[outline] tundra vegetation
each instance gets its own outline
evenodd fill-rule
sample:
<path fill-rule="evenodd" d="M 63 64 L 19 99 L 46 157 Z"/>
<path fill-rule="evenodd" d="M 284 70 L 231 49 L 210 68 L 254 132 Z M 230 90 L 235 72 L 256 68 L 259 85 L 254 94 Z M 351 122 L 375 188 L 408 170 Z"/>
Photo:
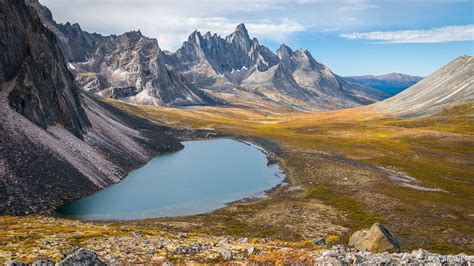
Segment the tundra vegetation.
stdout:
<path fill-rule="evenodd" d="M 161 218 L 127 222 L 89 223 L 33 216 L 20 218 L 0 217 L 2 254 L 5 258 L 15 254 L 26 259 L 52 237 L 60 237 L 62 244 L 43 252 L 54 259 L 68 248 L 79 246 L 97 247 L 97 243 L 107 243 L 112 237 L 129 236 L 133 231 L 150 236 L 172 234 L 178 232 L 188 235 L 185 241 L 208 240 L 228 235 L 238 238 L 248 238 L 255 243 L 265 243 L 265 239 L 281 242 L 293 247 L 314 249 L 319 247 L 311 241 L 320 236 L 334 244 L 346 244 L 352 233 L 363 228 L 368 228 L 375 222 L 382 222 L 399 238 L 403 251 L 421 248 L 440 253 L 473 252 L 474 228 L 470 225 L 474 223 L 474 186 L 472 158 L 474 151 L 474 104 L 467 104 L 446 109 L 439 114 L 417 119 L 401 120 L 380 115 L 369 107 L 309 114 L 259 112 L 235 108 L 216 108 L 180 109 L 134 105 L 112 100 L 105 101 L 127 112 L 160 124 L 177 128 L 212 129 L 217 133 L 229 134 L 237 138 L 250 136 L 275 141 L 263 146 L 271 152 L 276 153 L 287 172 L 289 184 L 271 191 L 268 198 L 235 202 L 224 208 L 211 213 L 186 217 Z"/>

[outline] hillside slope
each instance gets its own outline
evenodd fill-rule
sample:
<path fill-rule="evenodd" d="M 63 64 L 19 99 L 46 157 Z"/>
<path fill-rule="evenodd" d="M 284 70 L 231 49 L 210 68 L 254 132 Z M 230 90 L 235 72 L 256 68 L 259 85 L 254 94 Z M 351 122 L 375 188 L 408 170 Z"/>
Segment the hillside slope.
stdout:
<path fill-rule="evenodd" d="M 382 111 L 405 117 L 416 117 L 434 114 L 449 106 L 457 105 L 474 101 L 474 58 L 466 55 L 459 57 L 413 86 L 393 97 L 374 105 L 376 107 L 381 109 Z"/>

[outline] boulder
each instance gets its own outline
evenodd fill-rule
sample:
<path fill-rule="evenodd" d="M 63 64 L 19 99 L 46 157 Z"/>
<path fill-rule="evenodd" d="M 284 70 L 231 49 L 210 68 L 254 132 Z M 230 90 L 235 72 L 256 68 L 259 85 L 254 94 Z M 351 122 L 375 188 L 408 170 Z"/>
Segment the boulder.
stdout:
<path fill-rule="evenodd" d="M 53 261 L 49 260 L 37 260 L 32 263 L 32 266 L 53 266 L 56 264 Z"/>
<path fill-rule="evenodd" d="M 23 263 L 16 260 L 15 260 L 8 262 L 4 265 L 9 266 L 27 266 L 28 264 Z"/>
<path fill-rule="evenodd" d="M 255 255 L 259 253 L 260 251 L 255 247 L 253 246 L 247 249 L 248 256 L 249 255 Z"/>
<path fill-rule="evenodd" d="M 69 255 L 64 259 L 58 263 L 59 266 L 74 265 L 105 265 L 98 257 L 94 251 L 84 248 L 80 248 L 74 252 Z"/>
<path fill-rule="evenodd" d="M 223 259 L 227 261 L 228 260 L 232 260 L 233 258 L 233 256 L 232 251 L 231 251 L 227 249 L 221 248 L 219 251 L 220 255 L 224 258 Z"/>
<path fill-rule="evenodd" d="M 378 223 L 374 223 L 370 229 L 366 229 L 357 231 L 351 236 L 349 242 L 349 246 L 357 249 L 363 251 L 369 251 L 377 253 L 386 252 L 400 252 L 400 244 L 398 240 L 390 233 L 386 227 Z"/>
<path fill-rule="evenodd" d="M 326 246 L 327 244 L 324 238 L 318 238 L 313 240 L 313 244 L 316 245 Z"/>

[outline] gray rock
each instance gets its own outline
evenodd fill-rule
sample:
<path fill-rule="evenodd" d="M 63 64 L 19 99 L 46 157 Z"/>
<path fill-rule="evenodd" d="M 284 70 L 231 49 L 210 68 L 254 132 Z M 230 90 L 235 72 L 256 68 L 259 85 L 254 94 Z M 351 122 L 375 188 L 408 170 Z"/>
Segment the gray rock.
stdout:
<path fill-rule="evenodd" d="M 49 260 L 37 260 L 32 263 L 32 266 L 53 266 L 56 264 L 53 261 Z"/>
<path fill-rule="evenodd" d="M 240 241 L 242 243 L 249 243 L 249 239 L 247 238 L 241 238 Z"/>
<path fill-rule="evenodd" d="M 15 260 L 8 262 L 4 265 L 9 266 L 28 266 L 28 264 L 20 262 L 16 260 Z"/>
<path fill-rule="evenodd" d="M 222 245 L 223 244 L 228 244 L 235 240 L 235 238 L 231 236 L 227 236 L 225 237 L 218 242 L 218 244 Z"/>
<path fill-rule="evenodd" d="M 233 259 L 233 255 L 232 251 L 227 249 L 221 248 L 220 250 L 219 248 L 219 253 L 223 258 L 225 260 L 231 260 Z"/>
<path fill-rule="evenodd" d="M 314 239 L 313 242 L 314 245 L 321 245 L 326 246 L 327 244 L 324 238 L 316 238 L 318 239 Z"/>
<path fill-rule="evenodd" d="M 203 249 L 203 245 L 199 243 L 198 243 L 187 246 L 181 246 L 175 249 L 174 253 L 181 255 L 189 255 L 197 253 L 202 251 Z"/>
<path fill-rule="evenodd" d="M 51 31 L 44 27 L 38 14 L 23 1 L 13 0 L 1 0 L 0 9 L 0 44 L 2 51 L 0 58 L 0 172 L 0 213 L 13 215 L 51 212 L 66 201 L 78 199 L 118 182 L 125 177 L 128 171 L 142 165 L 158 153 L 175 151 L 183 147 L 167 129 L 152 125 L 150 122 L 133 117 L 82 92 L 76 85 L 57 43 L 57 39 Z M 120 140 L 110 145 L 110 139 Z"/>
<path fill-rule="evenodd" d="M 69 62 L 70 69 L 74 74 L 79 85 L 87 91 L 102 96 L 140 104 L 181 106 L 186 105 L 213 105 L 218 102 L 205 93 L 197 89 L 180 74 L 165 64 L 163 51 L 159 47 L 157 40 L 143 36 L 140 31 L 133 31 L 118 35 L 104 36 L 94 33 L 84 32 L 78 24 L 59 24 L 54 21 L 50 11 L 36 0 L 28 0 L 27 3 L 38 11 L 42 21 L 57 37 L 62 52 Z"/>
<path fill-rule="evenodd" d="M 259 253 L 261 251 L 257 249 L 257 248 L 253 246 L 247 249 L 248 256 L 249 255 L 255 255 Z"/>
<path fill-rule="evenodd" d="M 100 260 L 94 251 L 84 248 L 80 248 L 74 252 L 58 263 L 59 266 L 76 265 L 80 266 L 95 265 L 105 265 L 104 263 L 100 261 Z"/>

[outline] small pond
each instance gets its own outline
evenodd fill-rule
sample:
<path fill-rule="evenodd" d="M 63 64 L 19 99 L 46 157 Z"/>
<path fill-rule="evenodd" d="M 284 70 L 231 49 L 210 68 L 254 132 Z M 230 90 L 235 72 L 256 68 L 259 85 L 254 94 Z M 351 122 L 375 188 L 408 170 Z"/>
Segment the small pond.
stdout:
<path fill-rule="evenodd" d="M 190 141 L 183 142 L 185 148 L 179 152 L 158 156 L 141 168 L 133 171 L 122 181 L 86 198 L 62 206 L 56 211 L 61 215 L 86 220 L 129 220 L 162 217 L 181 216 L 205 213 L 224 207 L 226 203 L 246 198 L 263 196 L 263 192 L 277 185 L 283 181 L 284 175 L 278 165 L 267 166 L 267 159 L 265 154 L 256 146 L 229 139 L 218 139 L 214 140 Z"/>

